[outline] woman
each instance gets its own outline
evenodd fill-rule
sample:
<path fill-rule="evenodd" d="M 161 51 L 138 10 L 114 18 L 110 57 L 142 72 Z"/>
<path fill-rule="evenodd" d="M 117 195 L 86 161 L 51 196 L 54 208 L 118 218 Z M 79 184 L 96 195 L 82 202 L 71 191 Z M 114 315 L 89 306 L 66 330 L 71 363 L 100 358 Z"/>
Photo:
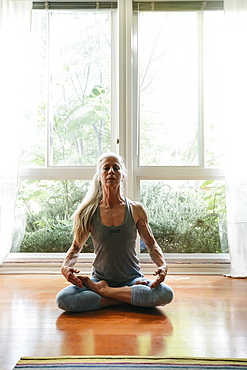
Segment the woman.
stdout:
<path fill-rule="evenodd" d="M 58 293 L 57 298 L 58 307 L 69 312 L 78 312 L 96 310 L 111 305 L 121 304 L 123 302 L 137 306 L 150 307 L 168 304 L 173 300 L 173 291 L 169 286 L 163 283 L 167 273 L 167 266 L 161 250 L 153 236 L 148 223 L 146 212 L 141 204 L 123 197 L 121 187 L 126 176 L 126 171 L 123 159 L 118 155 L 111 153 L 102 156 L 99 160 L 96 173 L 93 178 L 92 185 L 87 194 L 75 213 L 74 218 L 74 240 L 66 255 L 61 271 L 67 280 L 72 284 Z M 157 266 L 155 273 L 156 279 L 151 282 L 145 279 L 141 271 L 136 253 L 136 243 L 137 231 L 147 247 L 152 260 Z M 91 232 L 96 257 L 94 261 L 91 277 L 80 275 L 78 270 L 74 266 L 88 237 Z"/>

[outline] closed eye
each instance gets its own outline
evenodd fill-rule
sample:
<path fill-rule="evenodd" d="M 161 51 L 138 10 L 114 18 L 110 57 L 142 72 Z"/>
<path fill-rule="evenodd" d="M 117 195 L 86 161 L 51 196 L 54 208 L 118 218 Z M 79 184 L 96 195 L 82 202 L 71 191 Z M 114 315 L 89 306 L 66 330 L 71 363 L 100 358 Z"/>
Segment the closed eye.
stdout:
<path fill-rule="evenodd" d="M 118 166 L 113 166 L 113 170 L 115 171 L 119 171 L 120 169 L 120 167 Z M 106 171 L 109 171 L 110 170 L 110 166 L 106 166 L 102 168 Z"/>

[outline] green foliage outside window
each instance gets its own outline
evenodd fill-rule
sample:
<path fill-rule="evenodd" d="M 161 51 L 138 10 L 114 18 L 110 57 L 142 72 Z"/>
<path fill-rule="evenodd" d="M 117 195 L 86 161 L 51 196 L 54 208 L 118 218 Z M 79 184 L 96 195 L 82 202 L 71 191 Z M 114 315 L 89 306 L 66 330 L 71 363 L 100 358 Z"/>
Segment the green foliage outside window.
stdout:
<path fill-rule="evenodd" d="M 62 253 L 67 251 L 71 244 L 73 239 L 72 230 L 73 221 L 72 216 L 78 205 L 86 194 L 89 185 L 89 181 L 73 181 L 63 180 L 49 181 L 45 180 L 37 181 L 29 181 L 21 182 L 19 189 L 18 209 L 17 213 L 22 216 L 25 220 L 21 228 L 16 227 L 15 234 L 23 232 L 23 239 L 21 244 L 16 241 L 17 235 L 13 238 L 12 252 L 39 253 Z M 89 238 L 84 248 L 84 252 L 92 252 L 92 244 Z"/>
<path fill-rule="evenodd" d="M 225 189 L 223 184 L 215 181 L 193 182 L 181 182 L 178 187 L 175 182 L 149 181 L 143 181 L 141 188 L 141 200 L 147 210 L 150 225 L 157 241 L 165 253 L 227 253 L 228 251 L 226 228 Z"/>
<path fill-rule="evenodd" d="M 165 253 L 217 253 L 228 252 L 226 230 L 225 191 L 223 184 L 215 181 L 195 182 L 181 182 L 178 187 L 176 182 L 150 181 L 143 181 L 141 188 L 141 200 L 148 213 L 150 225 L 157 241 Z M 72 216 L 78 205 L 85 195 L 89 185 L 89 181 L 71 181 L 67 180 L 43 181 L 25 181 L 20 184 L 18 207 L 19 211 L 26 214 L 26 230 L 21 245 L 16 247 L 13 242 L 12 252 L 26 252 L 45 253 L 66 252 L 72 242 Z M 82 252 L 93 252 L 92 242 L 90 237 Z"/>

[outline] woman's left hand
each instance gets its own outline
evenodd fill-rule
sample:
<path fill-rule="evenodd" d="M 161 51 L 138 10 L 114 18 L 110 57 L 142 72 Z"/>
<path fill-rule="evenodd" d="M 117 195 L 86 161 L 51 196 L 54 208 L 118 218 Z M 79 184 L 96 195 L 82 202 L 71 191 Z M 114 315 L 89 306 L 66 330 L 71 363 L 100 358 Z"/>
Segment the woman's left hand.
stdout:
<path fill-rule="evenodd" d="M 163 265 L 165 266 L 160 266 L 154 273 L 154 274 L 152 275 L 157 276 L 157 277 L 150 287 L 152 289 L 156 287 L 165 280 L 166 274 L 167 276 L 167 272 L 168 270 L 167 265 Z"/>

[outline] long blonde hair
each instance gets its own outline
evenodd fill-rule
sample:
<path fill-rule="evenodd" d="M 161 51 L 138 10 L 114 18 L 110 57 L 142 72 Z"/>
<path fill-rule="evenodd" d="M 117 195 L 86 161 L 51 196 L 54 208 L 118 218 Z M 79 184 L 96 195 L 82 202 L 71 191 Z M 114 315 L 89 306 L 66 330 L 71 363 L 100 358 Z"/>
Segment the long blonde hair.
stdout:
<path fill-rule="evenodd" d="M 99 156 L 96 172 L 93 177 L 91 185 L 88 190 L 87 194 L 79 205 L 73 216 L 74 222 L 73 226 L 74 238 L 79 245 L 83 242 L 83 237 L 85 232 L 89 232 L 93 216 L 103 196 L 101 183 L 99 179 L 102 163 L 106 158 L 111 157 L 115 157 L 119 163 L 125 180 L 127 173 L 125 165 L 124 160 L 120 155 L 113 153 L 106 153 Z M 123 183 L 120 184 L 123 186 Z"/>

